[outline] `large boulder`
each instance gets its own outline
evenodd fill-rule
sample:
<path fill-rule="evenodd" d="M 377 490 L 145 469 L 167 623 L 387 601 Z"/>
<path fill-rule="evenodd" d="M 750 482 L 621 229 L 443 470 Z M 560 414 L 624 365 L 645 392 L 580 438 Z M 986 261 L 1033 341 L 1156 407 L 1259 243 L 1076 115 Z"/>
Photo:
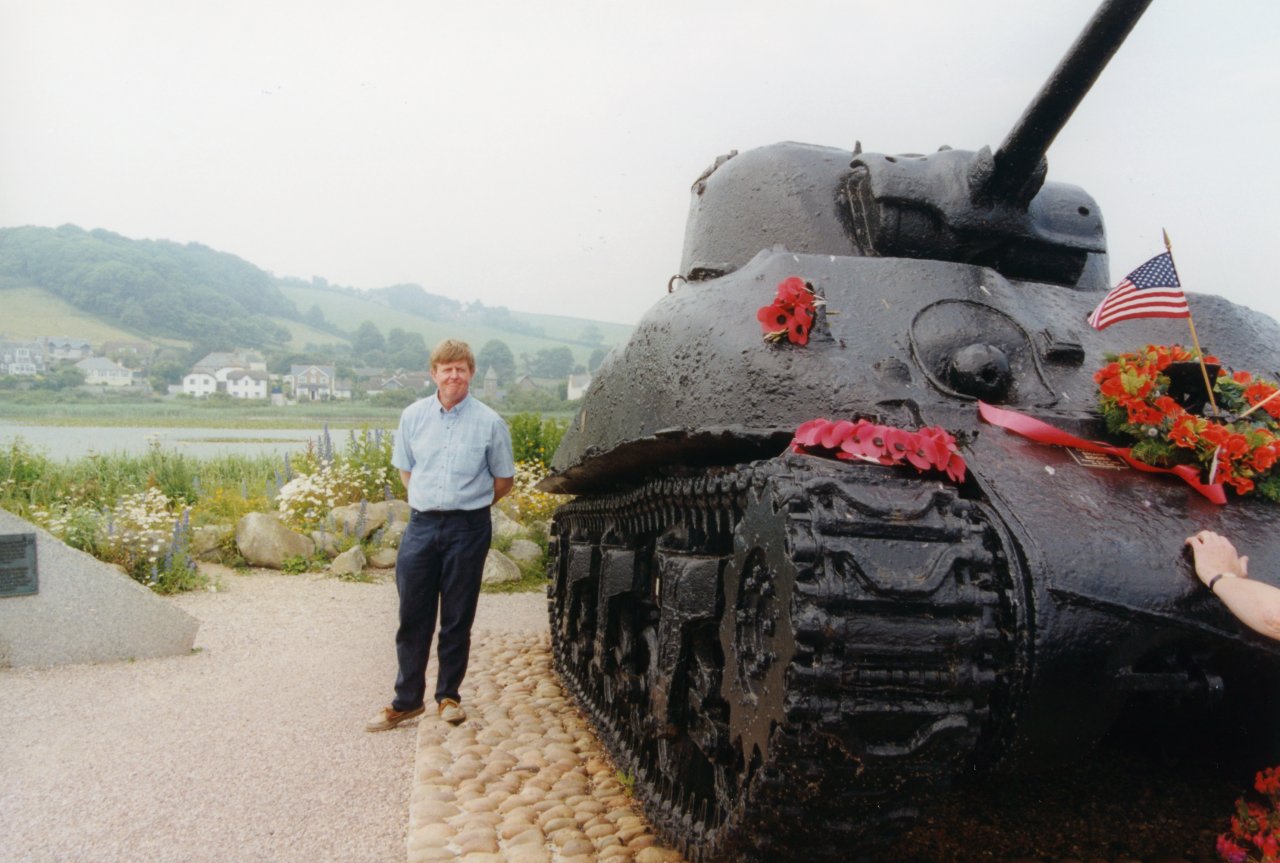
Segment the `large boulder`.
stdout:
<path fill-rule="evenodd" d="M 367 502 L 337 507 L 331 510 L 334 531 L 355 537 L 362 541 L 366 539 L 384 525 L 387 520 L 389 506 L 387 501 L 373 503 Z"/>
<path fill-rule="evenodd" d="M 360 545 L 356 545 L 334 558 L 330 567 L 330 573 L 334 575 L 358 575 L 363 573 L 367 561 L 363 549 Z"/>
<path fill-rule="evenodd" d="M 522 576 L 519 566 L 503 553 L 491 548 L 487 556 L 482 576 L 482 584 L 494 584 L 514 581 L 518 581 Z"/>
<path fill-rule="evenodd" d="M 315 545 L 312 540 L 285 527 L 274 514 L 254 512 L 242 517 L 236 527 L 236 543 L 241 555 L 250 566 L 282 569 L 285 559 L 296 557 L 310 558 L 315 552 Z"/>

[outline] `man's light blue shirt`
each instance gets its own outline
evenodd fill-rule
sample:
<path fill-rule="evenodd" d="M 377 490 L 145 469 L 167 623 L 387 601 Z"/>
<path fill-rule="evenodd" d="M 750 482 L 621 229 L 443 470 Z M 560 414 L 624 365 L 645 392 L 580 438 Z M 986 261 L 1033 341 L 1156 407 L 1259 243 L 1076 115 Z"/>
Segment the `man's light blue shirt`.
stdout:
<path fill-rule="evenodd" d="M 493 504 L 493 479 L 512 477 L 515 471 L 510 433 L 503 419 L 490 408 L 469 395 L 449 410 L 445 410 L 436 393 L 415 402 L 402 413 L 393 448 L 392 463 L 397 469 L 411 472 L 407 501 L 414 510 L 476 510 Z"/>

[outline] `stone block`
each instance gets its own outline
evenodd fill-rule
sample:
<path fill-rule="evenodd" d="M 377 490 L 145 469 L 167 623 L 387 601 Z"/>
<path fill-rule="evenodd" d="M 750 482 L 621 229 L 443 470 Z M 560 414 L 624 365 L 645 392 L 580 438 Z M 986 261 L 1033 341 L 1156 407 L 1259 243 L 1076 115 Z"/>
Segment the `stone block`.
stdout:
<path fill-rule="evenodd" d="M 368 565 L 373 568 L 388 569 L 395 567 L 398 553 L 397 549 L 393 548 L 380 548 L 373 551 L 368 557 Z"/>
<path fill-rule="evenodd" d="M 366 539 L 384 525 L 387 520 L 389 504 L 385 501 L 374 503 L 354 504 L 336 507 L 331 512 L 335 532 L 355 537 L 362 541 Z M 361 512 L 363 508 L 364 519 L 361 525 Z"/>
<path fill-rule="evenodd" d="M 238 549 L 249 565 L 277 569 L 281 569 L 285 559 L 292 557 L 310 558 L 315 552 L 315 545 L 311 539 L 288 529 L 272 514 L 253 512 L 242 517 L 236 527 L 236 541 Z"/>
<path fill-rule="evenodd" d="M 358 575 L 363 572 L 367 561 L 362 547 L 357 545 L 334 558 L 330 567 L 331 575 Z"/>
<path fill-rule="evenodd" d="M 149 658 L 190 653 L 199 624 L 196 619 L 113 567 L 69 546 L 42 529 L 6 511 L 0 509 L 0 534 L 36 533 L 37 594 L 0 597 L 0 666 L 46 666 Z"/>
<path fill-rule="evenodd" d="M 493 584 L 520 580 L 522 574 L 515 562 L 501 552 L 491 548 L 487 555 L 482 576 L 482 584 Z"/>

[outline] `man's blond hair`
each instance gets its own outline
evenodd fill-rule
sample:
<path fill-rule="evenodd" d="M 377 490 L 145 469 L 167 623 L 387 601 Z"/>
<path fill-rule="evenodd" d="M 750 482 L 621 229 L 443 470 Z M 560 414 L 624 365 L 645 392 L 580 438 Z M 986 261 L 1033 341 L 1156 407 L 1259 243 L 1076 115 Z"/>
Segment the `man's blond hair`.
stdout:
<path fill-rule="evenodd" d="M 466 361 L 470 371 L 474 373 L 476 366 L 475 358 L 468 344 L 459 340 L 447 339 L 437 345 L 430 354 L 430 368 L 433 372 L 438 365 L 462 361 Z"/>

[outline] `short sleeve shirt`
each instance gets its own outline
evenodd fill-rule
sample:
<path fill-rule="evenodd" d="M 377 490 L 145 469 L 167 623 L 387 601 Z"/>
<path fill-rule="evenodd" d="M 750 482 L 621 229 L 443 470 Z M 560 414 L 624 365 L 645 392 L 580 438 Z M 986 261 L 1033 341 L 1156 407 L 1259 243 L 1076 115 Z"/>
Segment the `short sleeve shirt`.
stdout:
<path fill-rule="evenodd" d="M 469 395 L 451 409 L 445 411 L 436 394 L 411 404 L 402 414 L 393 447 L 392 463 L 397 469 L 411 472 L 407 501 L 414 510 L 476 510 L 493 503 L 493 479 L 514 476 L 514 464 L 510 434 L 506 424 L 496 412 Z"/>

